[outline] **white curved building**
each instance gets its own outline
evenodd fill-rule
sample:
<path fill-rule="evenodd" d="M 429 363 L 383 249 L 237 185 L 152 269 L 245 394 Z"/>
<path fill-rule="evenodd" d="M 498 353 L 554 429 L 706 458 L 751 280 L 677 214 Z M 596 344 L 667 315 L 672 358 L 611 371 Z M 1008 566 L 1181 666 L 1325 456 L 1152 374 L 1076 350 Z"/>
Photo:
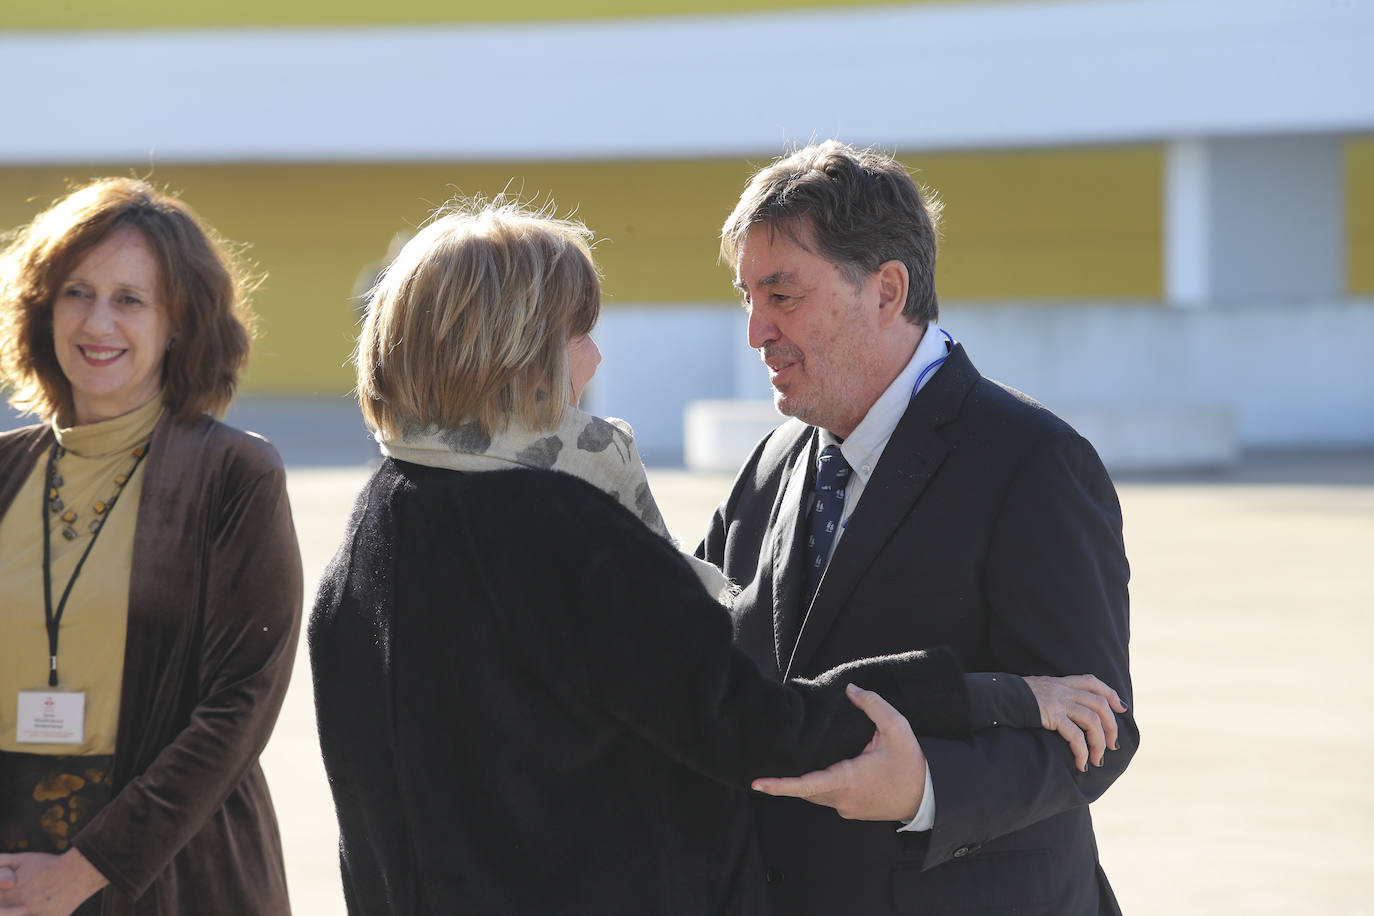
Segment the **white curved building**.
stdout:
<path fill-rule="evenodd" d="M 20 224 L 74 179 L 132 171 L 177 188 L 227 236 L 246 242 L 268 278 L 257 300 L 265 332 L 250 370 L 250 393 L 300 396 L 346 394 L 355 284 L 400 233 L 449 195 L 516 190 L 576 211 L 600 236 L 608 302 L 599 338 L 606 357 L 587 406 L 631 418 L 651 459 L 675 461 L 682 455 L 682 408 L 693 399 L 767 397 L 765 376 L 747 346 L 727 269 L 715 263 L 715 233 L 752 168 L 795 144 L 831 136 L 896 152 L 947 204 L 939 277 L 944 326 L 964 341 L 982 371 L 1025 390 L 1078 422 L 1119 466 L 1206 458 L 1194 447 L 1374 446 L 1374 154 L 1374 4 L 1285 0 L 1091 0 L 882 4 L 590 0 L 570 20 L 556 3 L 510 10 L 418 0 L 375 6 L 247 0 L 226 8 L 162 10 L 151 0 L 130 2 L 117 14 L 90 0 L 0 12 L 0 58 L 6 68 L 6 129 L 0 132 L 0 227 Z"/>

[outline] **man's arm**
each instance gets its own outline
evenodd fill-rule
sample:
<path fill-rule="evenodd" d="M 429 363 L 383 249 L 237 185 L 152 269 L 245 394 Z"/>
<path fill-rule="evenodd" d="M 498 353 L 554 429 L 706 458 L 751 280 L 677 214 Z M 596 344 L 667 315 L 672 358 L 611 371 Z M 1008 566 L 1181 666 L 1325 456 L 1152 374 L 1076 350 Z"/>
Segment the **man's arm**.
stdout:
<path fill-rule="evenodd" d="M 1122 538 L 1120 506 L 1110 480 L 1093 448 L 1080 437 L 1063 434 L 1034 447 L 1009 487 L 994 529 L 984 573 L 990 652 L 1001 668 L 1024 675 L 1062 675 L 1089 670 L 1117 690 L 1124 705 L 1132 703 L 1127 647 L 1129 636 L 1127 583 L 1129 575 Z M 1124 770 L 1137 746 L 1140 735 L 1129 711 L 1118 719 L 1117 750 L 1108 752 L 1098 765 L 1079 771 L 1066 744 L 1050 732 L 995 728 L 977 733 L 972 741 L 924 739 L 923 749 L 934 778 L 939 803 L 925 868 L 952 858 L 956 850 L 972 851 L 987 841 L 1098 798 Z"/>
<path fill-rule="evenodd" d="M 925 758 L 907 720 L 878 694 L 849 684 L 846 690 L 849 700 L 871 719 L 875 727 L 874 736 L 858 757 L 839 761 L 826 769 L 794 777 L 772 777 L 756 779 L 750 785 L 754 790 L 770 795 L 799 797 L 814 803 L 834 808 L 844 819 L 909 821 L 916 816 L 922 802 L 926 778 Z"/>
<path fill-rule="evenodd" d="M 769 795 L 796 797 L 833 808 L 845 819 L 912 821 L 924 805 L 928 777 L 926 759 L 906 717 L 878 694 L 849 685 L 847 696 L 874 722 L 876 733 L 859 757 L 842 760 L 826 768 L 796 777 L 766 777 L 753 780 L 752 789 Z M 1101 766 L 1107 750 L 1116 746 L 1118 732 L 1115 714 L 1127 711 L 1116 692 L 1089 674 L 1062 678 L 1046 677 L 1018 678 L 1034 696 L 1041 727 L 1060 736 L 1068 743 L 1078 770 L 1085 773 L 1089 764 Z M 1011 675 L 971 675 L 967 678 L 1015 678 Z M 1008 727 L 1034 728 L 1034 723 L 1007 722 Z"/>

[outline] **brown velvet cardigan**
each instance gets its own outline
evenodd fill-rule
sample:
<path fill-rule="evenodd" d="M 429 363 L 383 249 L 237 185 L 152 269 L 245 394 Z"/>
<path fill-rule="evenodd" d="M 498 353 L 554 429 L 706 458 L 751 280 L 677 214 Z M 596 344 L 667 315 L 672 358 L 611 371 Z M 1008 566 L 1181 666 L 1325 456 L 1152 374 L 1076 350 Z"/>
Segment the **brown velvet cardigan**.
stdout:
<path fill-rule="evenodd" d="M 113 768 L 113 799 L 74 839 L 74 844 L 111 883 L 100 895 L 102 914 L 285 914 L 290 912 L 277 822 L 258 759 L 272 731 L 292 672 L 302 607 L 302 572 L 281 459 L 268 442 L 205 417 L 184 425 L 164 416 L 153 433 L 136 527 L 123 680 Z M 33 426 L 0 434 L 0 516 L 53 438 L 48 426 Z"/>

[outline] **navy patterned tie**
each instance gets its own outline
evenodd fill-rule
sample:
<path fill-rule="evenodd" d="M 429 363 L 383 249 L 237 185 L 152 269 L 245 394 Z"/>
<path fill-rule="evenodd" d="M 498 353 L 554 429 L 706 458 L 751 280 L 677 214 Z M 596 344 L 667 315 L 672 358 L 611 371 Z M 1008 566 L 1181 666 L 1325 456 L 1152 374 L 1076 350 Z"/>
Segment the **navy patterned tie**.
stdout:
<path fill-rule="evenodd" d="M 818 461 L 814 501 L 806 550 L 807 588 L 804 604 L 808 605 L 814 596 L 829 558 L 831 547 L 837 534 L 844 506 L 846 481 L 852 470 L 844 458 L 838 445 L 830 445 L 821 452 Z"/>

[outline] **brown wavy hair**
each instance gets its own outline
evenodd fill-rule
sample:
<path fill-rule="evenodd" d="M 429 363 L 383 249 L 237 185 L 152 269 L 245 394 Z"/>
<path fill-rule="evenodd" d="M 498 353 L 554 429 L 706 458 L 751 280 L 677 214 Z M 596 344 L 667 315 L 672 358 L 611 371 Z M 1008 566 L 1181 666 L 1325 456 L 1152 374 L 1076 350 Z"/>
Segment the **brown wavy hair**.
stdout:
<path fill-rule="evenodd" d="M 173 416 L 184 423 L 204 413 L 222 416 L 236 392 L 240 372 L 246 363 L 255 322 L 247 299 L 260 280 L 250 275 L 235 251 L 180 200 L 137 178 L 105 178 L 88 183 L 63 197 L 24 226 L 7 234 L 0 258 L 0 375 L 11 387 L 9 400 L 17 409 L 47 419 L 72 410 L 72 389 L 58 362 L 53 343 L 52 309 L 60 286 L 82 258 L 118 228 L 136 228 L 152 250 L 158 266 L 159 295 L 167 310 L 175 345 L 165 354 L 162 372 L 163 401 Z"/>

